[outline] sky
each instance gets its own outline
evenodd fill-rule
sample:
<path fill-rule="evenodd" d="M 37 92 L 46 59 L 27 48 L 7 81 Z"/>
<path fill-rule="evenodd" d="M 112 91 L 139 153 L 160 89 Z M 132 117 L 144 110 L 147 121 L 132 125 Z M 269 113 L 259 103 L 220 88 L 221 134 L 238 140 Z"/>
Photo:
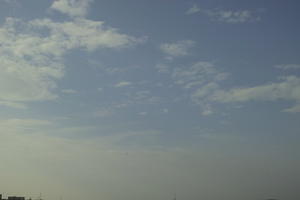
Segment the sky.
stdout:
<path fill-rule="evenodd" d="M 44 200 L 72 200 L 91 199 L 114 200 L 172 200 L 176 194 L 177 200 L 239 200 L 261 200 L 272 198 L 283 200 L 300 200 L 300 168 L 300 34 L 299 17 L 300 2 L 296 0 L 253 0 L 249 1 L 231 0 L 123 0 L 0 0 L 0 192 L 6 197 L 12 195 L 36 198 L 41 194 Z"/>

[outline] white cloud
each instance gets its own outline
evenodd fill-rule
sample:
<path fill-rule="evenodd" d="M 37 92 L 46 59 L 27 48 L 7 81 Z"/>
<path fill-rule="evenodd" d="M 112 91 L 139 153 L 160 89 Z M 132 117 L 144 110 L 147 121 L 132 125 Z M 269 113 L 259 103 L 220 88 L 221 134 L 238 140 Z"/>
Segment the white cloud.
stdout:
<path fill-rule="evenodd" d="M 25 59 L 3 55 L 3 53 L 0 57 L 0 67 L 1 71 L 0 78 L 0 100 L 5 101 L 26 101 L 49 100 L 54 99 L 58 96 L 51 92 L 56 86 L 54 80 L 63 77 L 63 67 L 58 63 L 54 66 L 55 62 L 49 62 L 48 66 L 44 66 L 36 60 L 32 61 Z M 36 59 L 40 59 L 38 55 L 36 55 Z"/>
<path fill-rule="evenodd" d="M 60 63 L 60 57 L 56 55 L 58 51 L 57 45 L 51 46 L 46 45 L 52 42 L 50 38 L 43 38 L 33 32 L 25 30 L 22 32 L 18 26 L 23 27 L 28 25 L 19 20 L 8 18 L 5 23 L 0 29 L 0 42 L 2 45 L 0 51 L 0 67 L 1 71 L 0 78 L 0 101 L 13 102 L 11 105 L 25 101 L 50 100 L 58 97 L 51 91 L 56 88 L 55 80 L 61 78 L 64 74 L 63 70 L 64 66 Z"/>
<path fill-rule="evenodd" d="M 49 19 L 44 19 L 40 20 L 34 20 L 29 23 L 35 27 L 44 28 L 51 32 L 49 37 L 54 38 L 59 42 L 61 47 L 65 49 L 82 48 L 89 50 L 94 50 L 98 48 L 120 48 L 135 44 L 139 42 L 143 41 L 143 39 L 139 39 L 123 34 L 119 33 L 116 29 L 110 27 L 106 27 L 102 21 L 95 21 L 84 19 L 77 19 L 73 21 L 64 22 L 60 23 L 58 22 L 54 22 Z"/>
<path fill-rule="evenodd" d="M 63 56 L 69 50 L 77 48 L 82 48 L 91 51 L 101 48 L 121 48 L 134 44 L 140 40 L 125 34 L 119 33 L 116 29 L 104 26 L 104 22 L 81 19 L 64 22 L 55 22 L 49 19 L 38 19 L 27 22 L 17 19 L 11 18 L 7 18 L 5 22 L 0 28 L 0 68 L 1 72 L 0 77 L 0 100 L 2 105 L 13 107 L 24 107 L 23 102 L 36 101 L 53 100 L 59 96 L 54 92 L 57 88 L 56 81 L 63 78 L 65 67 L 63 63 Z"/>
<path fill-rule="evenodd" d="M 300 78 L 295 76 L 288 76 L 281 78 L 281 82 L 270 83 L 253 87 L 243 88 L 237 88 L 231 89 L 227 91 L 225 90 L 221 90 L 217 91 L 212 95 L 212 99 L 215 101 L 227 103 L 230 102 L 235 102 L 258 101 L 272 101 L 285 100 L 292 101 L 297 105 L 290 108 L 283 110 L 289 112 L 299 112 L 300 94 Z"/>
<path fill-rule="evenodd" d="M 300 69 L 300 65 L 298 64 L 287 64 L 283 65 L 276 65 L 275 68 L 285 70 L 293 70 Z"/>
<path fill-rule="evenodd" d="M 296 76 L 292 76 L 280 77 L 279 81 L 252 87 L 237 88 L 225 89 L 221 83 L 227 79 L 229 74 L 222 72 L 215 67 L 213 63 L 207 62 L 197 62 L 191 66 L 176 68 L 172 70 L 172 77 L 175 83 L 190 92 L 190 96 L 192 101 L 200 106 L 203 115 L 209 115 L 214 113 L 213 105 L 216 103 L 230 103 L 237 102 L 260 101 L 288 101 L 294 103 L 294 105 L 283 110 L 285 112 L 289 112 L 293 113 L 300 112 L 300 78 Z M 297 65 L 286 65 L 278 67 L 281 69 L 297 69 Z"/>
<path fill-rule="evenodd" d="M 282 110 L 285 112 L 293 113 L 297 113 L 300 112 L 300 103 L 298 102 L 299 103 L 289 108 Z"/>
<path fill-rule="evenodd" d="M 213 107 L 211 106 L 212 102 L 210 98 L 213 93 L 219 90 L 220 86 L 218 83 L 219 82 L 209 82 L 201 86 L 194 91 L 192 93 L 191 97 L 193 101 L 201 107 L 202 111 L 201 110 L 202 115 L 210 115 L 214 113 Z"/>
<path fill-rule="evenodd" d="M 273 83 L 266 84 L 253 87 L 245 88 L 240 88 L 232 89 L 228 91 L 222 92 L 221 91 L 215 95 L 214 99 L 219 101 L 226 102 L 240 102 L 252 100 L 258 100 L 273 101 L 282 99 L 289 100 L 300 100 L 300 78 L 293 76 L 283 77 L 281 82 Z"/>
<path fill-rule="evenodd" d="M 132 83 L 127 81 L 124 81 L 120 82 L 114 85 L 114 86 L 118 88 L 123 87 L 129 86 L 133 84 Z"/>
<path fill-rule="evenodd" d="M 214 113 L 214 104 L 219 103 L 232 103 L 237 102 L 260 101 L 288 101 L 295 104 L 289 108 L 284 109 L 283 111 L 293 113 L 300 112 L 300 78 L 296 76 L 291 76 L 281 77 L 278 82 L 273 82 L 252 87 L 237 88 L 225 89 L 221 83 L 227 79 L 229 75 L 228 73 L 222 72 L 216 68 L 214 64 L 209 62 L 197 62 L 191 66 L 176 68 L 174 68 L 171 74 L 175 83 L 189 92 L 192 101 L 200 106 L 203 115 L 209 115 Z M 294 69 L 298 66 L 292 65 L 287 67 L 285 66 L 279 68 L 288 69 Z"/>
<path fill-rule="evenodd" d="M 171 74 L 173 80 L 176 85 L 178 85 L 184 89 L 190 91 L 190 96 L 192 101 L 201 106 L 203 116 L 204 115 L 209 115 L 213 113 L 213 108 L 209 104 L 208 96 L 216 90 L 220 89 L 219 83 L 224 80 L 226 80 L 229 74 L 218 70 L 213 63 L 209 62 L 204 62 L 200 61 L 195 63 L 190 66 L 171 68 L 167 65 L 161 64 L 157 65 L 156 67 L 159 73 L 166 73 Z"/>
<path fill-rule="evenodd" d="M 82 17 L 86 16 L 89 8 L 90 4 L 93 0 L 55 0 L 51 6 L 51 9 L 58 11 L 71 17 Z"/>
<path fill-rule="evenodd" d="M 187 10 L 186 13 L 188 15 L 194 14 L 200 12 L 200 7 L 199 9 L 198 5 L 195 4 Z"/>
<path fill-rule="evenodd" d="M 188 55 L 189 52 L 188 52 L 190 48 L 192 48 L 195 44 L 195 42 L 191 40 L 184 40 L 173 43 L 165 43 L 160 45 L 160 48 L 162 52 L 169 56 L 173 57 L 184 56 Z"/>

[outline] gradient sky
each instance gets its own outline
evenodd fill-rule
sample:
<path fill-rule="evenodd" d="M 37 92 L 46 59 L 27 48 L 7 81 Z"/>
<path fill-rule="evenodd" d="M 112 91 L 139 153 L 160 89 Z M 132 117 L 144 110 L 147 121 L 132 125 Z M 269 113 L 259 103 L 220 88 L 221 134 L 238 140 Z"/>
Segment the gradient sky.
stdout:
<path fill-rule="evenodd" d="M 300 38 L 300 2 L 296 0 L 225 0 L 55 0 L 0 0 L 0 191 L 4 196 L 17 195 L 35 198 L 41 193 L 45 200 L 74 200 L 91 199 L 114 200 L 172 200 L 176 192 L 177 199 L 194 200 L 260 200 L 271 198 L 286 200 L 300 200 L 300 194 Z"/>

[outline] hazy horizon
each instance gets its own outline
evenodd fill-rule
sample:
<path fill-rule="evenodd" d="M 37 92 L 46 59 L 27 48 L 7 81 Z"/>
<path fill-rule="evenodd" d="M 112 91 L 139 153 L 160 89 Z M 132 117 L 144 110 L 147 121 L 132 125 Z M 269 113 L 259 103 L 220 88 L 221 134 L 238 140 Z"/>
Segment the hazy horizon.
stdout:
<path fill-rule="evenodd" d="M 150 0 L 0 0 L 0 193 L 4 196 L 23 196 L 35 199 L 41 194 L 44 200 L 74 200 L 91 199 L 114 200 L 173 200 L 175 193 L 177 200 L 264 200 L 270 198 L 281 200 L 300 200 L 300 168 L 300 51 L 299 0 L 259 0 L 244 1 L 232 0 Z"/>

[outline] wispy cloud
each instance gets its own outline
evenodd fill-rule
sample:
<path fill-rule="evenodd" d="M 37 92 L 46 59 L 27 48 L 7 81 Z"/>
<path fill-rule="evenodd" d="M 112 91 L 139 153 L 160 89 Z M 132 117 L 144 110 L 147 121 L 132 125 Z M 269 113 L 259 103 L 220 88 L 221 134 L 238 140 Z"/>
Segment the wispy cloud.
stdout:
<path fill-rule="evenodd" d="M 275 82 L 258 86 L 245 88 L 236 88 L 228 90 L 219 90 L 214 93 L 211 97 L 214 101 L 225 102 L 223 103 L 236 102 L 259 101 L 276 101 L 280 100 L 293 101 L 296 105 L 283 111 L 290 112 L 299 112 L 300 94 L 300 78 L 295 76 L 288 76 L 286 77 L 281 77 L 281 82 Z"/>
<path fill-rule="evenodd" d="M 221 10 L 217 9 L 215 10 L 206 10 L 204 13 L 212 19 L 210 20 L 216 21 L 234 24 L 259 21 L 261 19 L 257 16 L 254 16 L 253 12 L 252 12 L 248 10 Z"/>
<path fill-rule="evenodd" d="M 128 86 L 132 85 L 132 83 L 127 81 L 122 81 L 114 85 L 114 87 L 119 88 Z"/>
<path fill-rule="evenodd" d="M 3 129 L 4 130 L 11 132 L 19 131 L 26 132 L 30 132 L 38 130 L 52 125 L 52 122 L 47 120 L 32 119 L 24 118 L 25 119 L 19 118 L 12 118 L 10 119 L 0 120 L 0 125 Z"/>
<path fill-rule="evenodd" d="M 12 108 L 22 109 L 26 109 L 28 107 L 23 103 L 14 102 L 8 101 L 0 101 L 0 105 Z"/>
<path fill-rule="evenodd" d="M 249 22 L 255 22 L 260 20 L 260 18 L 255 12 L 248 10 L 232 10 L 226 9 L 228 10 L 215 8 L 213 9 L 202 9 L 197 5 L 195 4 L 185 12 L 189 15 L 199 13 L 205 15 L 211 19 L 213 21 L 228 23 L 233 24 L 237 24 Z"/>
<path fill-rule="evenodd" d="M 63 89 L 62 92 L 66 94 L 74 94 L 78 93 L 78 91 L 73 89 Z"/>
<path fill-rule="evenodd" d="M 300 101 L 297 102 L 299 103 L 289 108 L 287 108 L 283 110 L 284 112 L 293 113 L 299 113 L 300 111 L 300 102 L 299 104 Z"/>
<path fill-rule="evenodd" d="M 187 16 L 188 15 L 194 14 L 200 12 L 201 9 L 197 6 L 199 5 L 193 4 L 192 7 L 189 8 L 186 12 Z"/>
<path fill-rule="evenodd" d="M 227 78 L 228 74 L 217 70 L 214 64 L 210 62 L 206 62 L 200 61 L 191 66 L 183 68 L 175 68 L 172 74 L 173 79 L 174 79 L 176 84 L 181 85 L 183 88 L 188 89 L 211 82 L 216 82 L 224 80 Z"/>
<path fill-rule="evenodd" d="M 209 115 L 213 113 L 213 109 L 211 103 L 210 97 L 213 93 L 221 88 L 220 82 L 226 80 L 229 73 L 221 72 L 217 69 L 213 63 L 209 62 L 197 62 L 191 66 L 183 68 L 175 68 L 172 73 L 172 77 L 177 85 L 181 86 L 181 87 L 190 91 L 191 93 L 191 97 L 192 101 L 201 106 L 203 116 L 204 115 Z"/>
<path fill-rule="evenodd" d="M 160 45 L 160 48 L 163 53 L 170 57 L 174 57 L 185 56 L 189 54 L 189 50 L 194 46 L 195 46 L 195 42 L 191 40 L 181 40 L 183 41 L 179 41 L 172 43 L 165 43 Z"/>
<path fill-rule="evenodd" d="M 170 67 L 168 65 L 159 63 L 160 64 L 158 64 L 155 66 L 159 73 L 166 73 L 170 72 Z"/>
<path fill-rule="evenodd" d="M 139 115 L 144 116 L 148 115 L 148 112 L 142 112 L 138 113 Z"/>
<path fill-rule="evenodd" d="M 298 64 L 287 64 L 283 65 L 276 65 L 275 68 L 283 70 L 293 70 L 300 69 L 300 65 Z"/>

